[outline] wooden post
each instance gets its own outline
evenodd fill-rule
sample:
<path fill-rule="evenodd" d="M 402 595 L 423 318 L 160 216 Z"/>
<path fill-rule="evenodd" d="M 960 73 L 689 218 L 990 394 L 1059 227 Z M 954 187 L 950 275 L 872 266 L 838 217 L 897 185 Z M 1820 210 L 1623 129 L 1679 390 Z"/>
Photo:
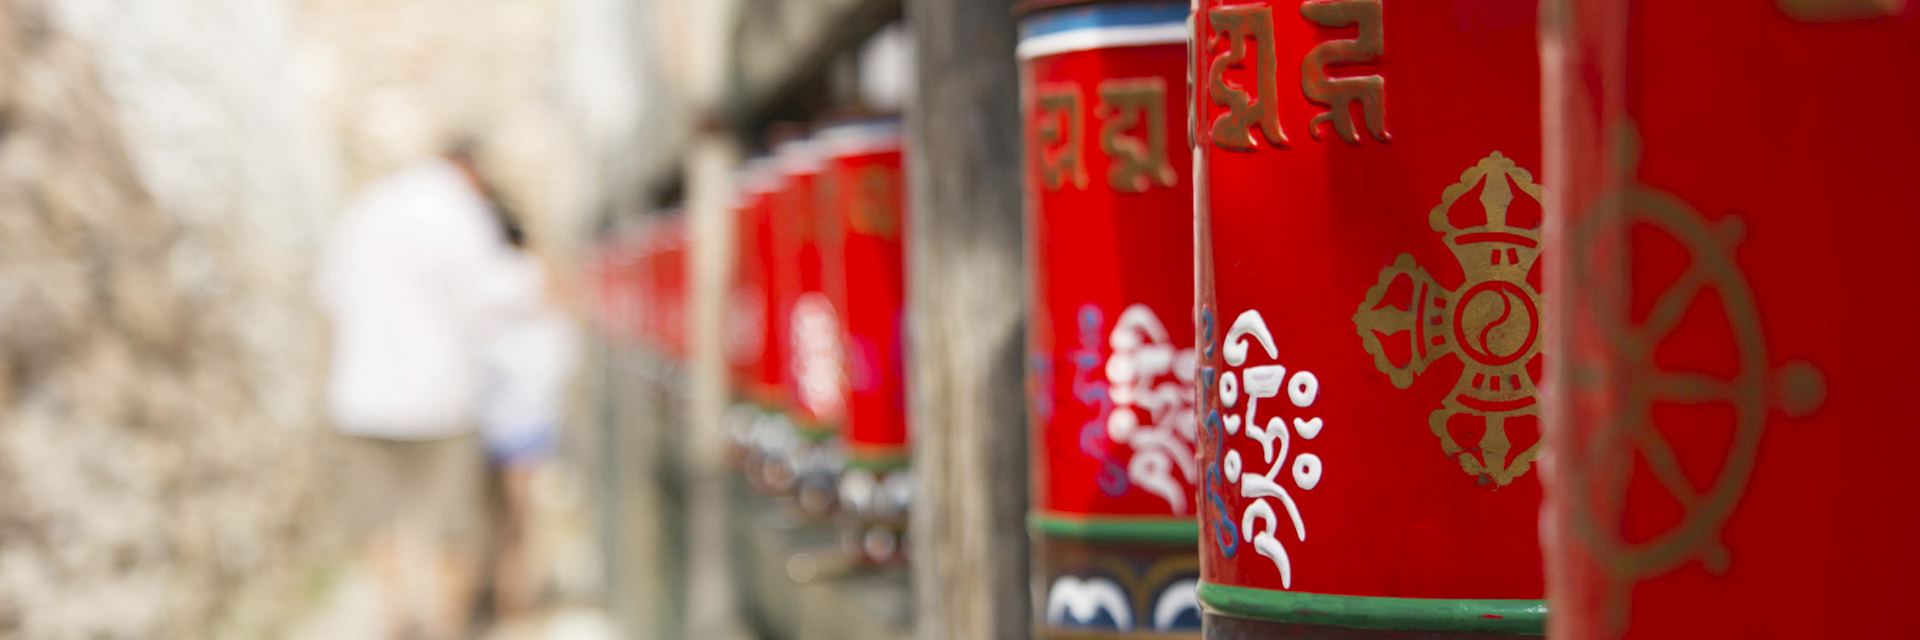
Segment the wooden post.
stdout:
<path fill-rule="evenodd" d="M 910 419 L 915 431 L 913 462 L 918 487 L 909 539 L 917 603 L 917 637 L 926 640 L 954 638 L 1025 638 L 1030 632 L 1026 515 L 1029 438 L 1025 400 L 1023 237 L 1021 209 L 1022 162 L 1011 0 L 909 0 L 905 14 L 917 48 L 914 92 L 907 114 L 912 221 L 909 227 Z"/>
<path fill-rule="evenodd" d="M 687 150 L 684 173 L 687 181 L 686 218 L 692 240 L 690 303 L 686 320 L 693 343 L 688 376 L 689 392 L 683 448 L 688 520 L 681 525 L 687 536 L 690 569 L 685 586 L 688 595 L 687 628 L 710 632 L 729 631 L 738 633 L 730 578 L 726 530 L 727 468 L 725 461 L 726 435 L 722 416 L 728 399 L 722 336 L 732 259 L 732 170 L 739 164 L 737 148 L 719 127 L 717 117 L 696 133 Z"/>

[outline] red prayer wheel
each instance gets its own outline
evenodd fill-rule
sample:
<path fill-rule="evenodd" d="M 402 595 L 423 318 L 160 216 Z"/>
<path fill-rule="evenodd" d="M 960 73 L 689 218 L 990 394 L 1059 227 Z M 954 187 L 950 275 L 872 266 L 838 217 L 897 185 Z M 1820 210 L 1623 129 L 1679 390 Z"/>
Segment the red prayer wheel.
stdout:
<path fill-rule="evenodd" d="M 733 264 L 726 305 L 723 347 L 733 399 L 724 417 L 730 438 L 729 462 L 752 475 L 757 464 L 755 452 L 755 432 L 770 411 L 778 391 L 778 378 L 774 377 L 769 385 L 762 375 L 768 364 L 771 305 L 768 282 L 772 276 L 771 242 L 765 210 L 761 206 L 768 194 L 768 158 L 751 159 L 735 176 L 735 194 L 729 210 L 734 222 Z"/>
<path fill-rule="evenodd" d="M 1538 526 L 1541 495 L 1538 385 L 1542 371 L 1540 244 L 1543 219 L 1535 0 L 1383 3 L 1379 0 L 1199 1 L 1193 17 L 1193 89 L 1198 255 L 1202 493 L 1202 582 L 1198 589 L 1208 637 L 1471 637 L 1542 633 L 1545 615 Z"/>
<path fill-rule="evenodd" d="M 1902 610 L 1920 555 L 1906 538 L 1910 454 L 1920 443 L 1920 410 L 1906 403 L 1897 363 L 1920 359 L 1920 343 L 1872 333 L 1873 325 L 1912 305 L 1897 301 L 1920 273 L 1910 255 L 1920 231 L 1920 196 L 1909 186 L 1920 141 L 1920 9 L 1899 0 L 1705 0 L 1694 2 L 1575 0 L 1549 3 L 1544 40 L 1549 174 L 1555 188 L 1547 250 L 1557 257 L 1550 279 L 1560 293 L 1548 324 L 1555 342 L 1548 410 L 1548 576 L 1555 638 L 1679 637 L 1892 638 L 1914 633 Z"/>
<path fill-rule="evenodd" d="M 737 313 L 757 313 L 762 335 L 744 393 L 750 405 L 735 413 L 743 431 L 743 463 L 750 485 L 763 494 L 786 494 L 793 489 L 793 422 L 786 418 L 790 395 L 787 391 L 787 308 L 789 284 L 777 212 L 783 180 L 783 166 L 777 155 L 759 159 L 743 177 L 743 208 L 739 213 L 739 234 L 743 236 L 741 269 L 749 272 L 744 278 L 760 284 L 760 303 L 756 309 L 737 309 Z"/>
<path fill-rule="evenodd" d="M 630 343 L 637 338 L 639 310 L 638 263 L 640 258 L 635 233 L 628 229 L 613 232 L 601 242 L 590 267 L 595 285 L 595 316 L 597 328 L 611 343 L 622 344 Z"/>
<path fill-rule="evenodd" d="M 645 226 L 634 224 L 623 230 L 616 241 L 616 290 L 614 298 L 617 302 L 615 316 L 620 335 L 625 347 L 643 345 L 647 336 L 650 303 L 646 298 L 647 250 L 647 232 Z"/>
<path fill-rule="evenodd" d="M 769 392 L 763 386 L 761 372 L 767 351 L 768 282 L 771 272 L 770 242 L 759 202 L 766 197 L 765 175 L 767 160 L 758 158 L 747 163 L 736 177 L 736 193 L 729 210 L 734 222 L 733 262 L 727 298 L 723 342 L 723 352 L 727 364 L 729 382 L 735 398 L 749 404 L 764 402 Z"/>
<path fill-rule="evenodd" d="M 825 263 L 830 300 L 844 321 L 843 344 L 846 407 L 843 432 L 847 462 L 839 480 L 840 504 L 848 514 L 847 547 L 858 556 L 874 562 L 897 561 L 911 492 L 904 368 L 904 189 L 900 124 L 893 117 L 837 120 L 814 136 L 824 161 L 816 198 L 823 211 Z"/>
<path fill-rule="evenodd" d="M 827 222 L 818 198 L 817 183 L 824 166 L 818 143 L 810 139 L 797 139 L 782 144 L 775 150 L 781 173 L 780 188 L 773 195 L 773 233 L 781 319 L 776 329 L 784 333 L 786 407 L 799 441 L 793 445 L 787 459 L 796 478 L 796 495 L 803 514 L 825 516 L 835 507 L 837 475 L 841 464 L 838 437 L 846 406 L 842 352 L 843 324 L 827 290 L 824 244 L 838 241 L 826 237 L 837 229 Z"/>
<path fill-rule="evenodd" d="M 656 224 L 657 239 L 653 254 L 651 273 L 656 304 L 658 323 L 655 333 L 655 347 L 660 355 L 671 361 L 684 361 L 688 353 L 686 325 L 687 305 L 687 242 L 685 225 L 678 211 L 670 213 Z"/>
<path fill-rule="evenodd" d="M 1034 537 L 1040 636 L 1062 638 L 1106 634 L 1193 637 L 1201 619 L 1192 594 L 1198 574 L 1195 490 L 1201 477 L 1195 458 L 1193 311 L 1193 255 L 1189 148 L 1178 139 L 1186 124 L 1186 1 L 1030 5 L 1020 21 L 1019 51 L 1028 161 L 1027 193 L 1030 269 L 1031 410 L 1034 425 L 1032 533 Z"/>
<path fill-rule="evenodd" d="M 659 214 L 655 214 L 643 224 L 639 233 L 635 270 L 636 298 L 639 311 L 636 336 L 638 346 L 654 355 L 661 354 L 668 314 L 665 298 L 662 258 L 665 248 L 665 226 Z"/>
<path fill-rule="evenodd" d="M 655 356 L 667 360 L 678 360 L 678 341 L 684 309 L 677 281 L 683 270 L 678 263 L 683 240 L 681 224 L 676 215 L 658 214 L 656 218 L 645 225 L 639 253 L 638 276 L 638 297 L 641 314 L 640 343 Z"/>
<path fill-rule="evenodd" d="M 637 311 L 635 329 L 636 346 L 642 349 L 658 349 L 664 321 L 664 311 L 659 285 L 660 226 L 656 218 L 651 218 L 641 225 L 637 233 L 633 271 L 634 295 Z"/>

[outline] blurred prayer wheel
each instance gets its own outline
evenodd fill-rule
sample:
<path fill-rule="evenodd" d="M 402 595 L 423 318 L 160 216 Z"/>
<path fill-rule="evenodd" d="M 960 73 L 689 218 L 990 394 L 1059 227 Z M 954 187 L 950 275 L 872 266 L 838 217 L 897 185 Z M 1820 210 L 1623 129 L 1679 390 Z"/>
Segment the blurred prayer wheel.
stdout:
<path fill-rule="evenodd" d="M 655 211 L 645 222 L 640 240 L 639 257 L 636 271 L 638 288 L 637 297 L 639 301 L 639 345 L 657 359 L 663 353 L 668 315 L 664 289 L 664 257 L 666 246 L 667 225 L 664 214 Z"/>
<path fill-rule="evenodd" d="M 624 346 L 630 345 L 640 340 L 642 332 L 642 308 L 643 238 L 637 227 L 628 226 L 613 232 L 601 246 L 595 265 L 597 288 L 596 316 L 598 325 L 611 342 Z"/>
<path fill-rule="evenodd" d="M 1540 454 L 1541 313 L 1550 303 L 1541 285 L 1542 185 L 1535 1 L 1383 2 L 1379 0 L 1199 1 L 1193 17 L 1193 141 L 1196 147 L 1202 484 L 1202 582 L 1198 589 L 1208 637 L 1431 638 L 1541 634 L 1545 617 L 1538 528 L 1541 486 L 1535 463 Z"/>
<path fill-rule="evenodd" d="M 762 377 L 763 368 L 768 362 L 768 281 L 773 275 L 768 220 L 762 205 L 769 193 L 765 174 L 768 169 L 766 158 L 757 158 L 748 162 L 736 177 L 736 195 L 730 209 L 734 222 L 734 262 L 726 305 L 726 324 L 723 328 L 723 351 L 734 397 L 748 402 L 770 404 L 772 395 L 776 393 Z"/>
<path fill-rule="evenodd" d="M 735 265 L 727 306 L 724 346 L 735 400 L 726 417 L 733 446 L 732 456 L 757 487 L 772 417 L 780 412 L 782 363 L 777 332 L 772 331 L 776 320 L 773 247 L 771 223 L 771 195 L 774 184 L 773 166 L 769 156 L 750 160 L 736 178 L 736 197 L 732 207 L 735 220 Z"/>
<path fill-rule="evenodd" d="M 843 528 L 849 550 L 871 562 L 888 562 L 901 559 L 901 543 L 912 489 L 905 404 L 903 226 L 906 222 L 900 125 L 897 119 L 875 117 L 840 120 L 821 129 L 815 136 L 824 162 L 815 198 L 823 209 L 825 270 L 830 298 L 844 322 L 843 340 L 845 397 L 844 436 L 847 462 L 839 480 L 840 503 L 846 522 Z"/>
<path fill-rule="evenodd" d="M 823 518 L 835 509 L 837 476 L 842 464 L 839 438 L 845 407 L 842 343 L 843 323 L 827 291 L 823 235 L 830 230 L 818 201 L 817 184 L 824 165 L 819 146 L 812 138 L 786 141 L 775 150 L 781 171 L 781 184 L 773 196 L 773 233 L 782 319 L 778 330 L 784 332 L 786 404 L 797 438 L 787 455 L 795 481 L 794 494 L 802 514 Z"/>
<path fill-rule="evenodd" d="M 669 362 L 684 362 L 688 353 L 686 338 L 687 290 L 687 241 L 685 224 L 679 212 L 675 211 L 664 216 L 655 226 L 656 234 L 650 273 L 657 317 L 654 337 L 656 353 Z"/>
<path fill-rule="evenodd" d="M 1564 638 L 1739 637 L 1905 638 L 1915 632 L 1902 615 L 1920 554 L 1909 541 L 1913 451 L 1920 446 L 1920 410 L 1907 403 L 1904 364 L 1920 360 L 1920 342 L 1876 331 L 1913 307 L 1902 299 L 1920 273 L 1912 257 L 1920 226 L 1920 199 L 1911 186 L 1920 138 L 1920 10 L 1901 0 L 1709 0 L 1675 3 L 1628 0 L 1549 1 L 1544 43 L 1552 226 L 1546 250 L 1557 256 L 1549 336 L 1555 339 L 1550 381 L 1547 546 L 1553 636 Z"/>
<path fill-rule="evenodd" d="M 1200 615 L 1192 595 L 1198 574 L 1195 488 L 1201 476 L 1195 463 L 1192 232 L 1189 150 L 1178 137 L 1186 125 L 1186 2 L 1039 3 L 1024 8 L 1019 42 L 1028 162 L 1027 199 L 1031 270 L 1031 408 L 1035 425 L 1032 523 L 1041 637 L 1197 636 Z"/>

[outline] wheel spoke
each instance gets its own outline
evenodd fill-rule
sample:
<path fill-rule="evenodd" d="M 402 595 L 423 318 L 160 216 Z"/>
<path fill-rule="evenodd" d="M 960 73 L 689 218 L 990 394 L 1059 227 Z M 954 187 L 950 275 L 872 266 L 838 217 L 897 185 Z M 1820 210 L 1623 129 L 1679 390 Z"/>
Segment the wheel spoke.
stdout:
<path fill-rule="evenodd" d="M 1644 344 L 1656 344 L 1676 327 L 1695 298 L 1709 281 L 1704 270 L 1696 266 L 1691 268 L 1667 290 L 1662 292 L 1639 329 Z"/>
<path fill-rule="evenodd" d="M 1656 478 L 1682 506 L 1686 510 L 1691 511 L 1699 501 L 1699 496 L 1697 491 L 1683 473 L 1677 459 L 1667 442 L 1649 425 L 1644 425 L 1634 433 L 1635 442 Z"/>
<path fill-rule="evenodd" d="M 1565 373 L 1568 385 L 1575 388 L 1584 389 L 1602 389 L 1606 378 L 1601 369 L 1597 367 L 1588 365 L 1576 365 L 1567 369 Z"/>
<path fill-rule="evenodd" d="M 1703 404 L 1712 402 L 1733 401 L 1735 394 L 1732 382 L 1701 373 L 1691 372 L 1682 373 L 1670 372 L 1660 372 L 1651 383 L 1653 393 L 1649 394 L 1652 398 L 1684 404 Z"/>

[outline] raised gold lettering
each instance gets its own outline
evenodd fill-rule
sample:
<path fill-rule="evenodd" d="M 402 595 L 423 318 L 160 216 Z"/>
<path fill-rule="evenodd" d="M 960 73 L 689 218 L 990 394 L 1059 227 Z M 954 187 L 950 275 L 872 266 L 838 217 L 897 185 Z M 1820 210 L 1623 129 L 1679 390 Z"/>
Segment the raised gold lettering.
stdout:
<path fill-rule="evenodd" d="M 1308 100 L 1328 109 L 1310 120 L 1309 132 L 1316 140 L 1320 138 L 1319 125 L 1330 121 L 1337 135 L 1349 143 L 1358 144 L 1360 139 L 1352 117 L 1353 103 L 1360 103 L 1368 132 L 1375 141 L 1386 142 L 1391 139 L 1384 122 L 1384 78 L 1378 74 L 1347 77 L 1330 77 L 1327 70 L 1333 65 L 1377 62 L 1384 51 L 1382 7 L 1380 0 L 1315 0 L 1301 5 L 1301 15 L 1319 26 L 1331 28 L 1356 27 L 1358 32 L 1356 39 L 1336 40 L 1321 43 L 1310 50 L 1301 65 L 1302 89 Z"/>
<path fill-rule="evenodd" d="M 1099 86 L 1100 103 L 1098 112 L 1103 121 L 1100 137 L 1102 149 L 1113 162 L 1108 174 L 1109 185 L 1118 192 L 1144 192 L 1154 184 L 1170 187 L 1176 185 L 1177 175 L 1168 159 L 1165 114 L 1166 89 L 1164 81 L 1159 78 L 1108 80 Z M 1145 129 L 1145 139 L 1127 133 L 1141 127 Z"/>
<path fill-rule="evenodd" d="M 1209 46 L 1217 48 L 1223 41 L 1226 49 L 1213 59 L 1208 70 L 1209 96 L 1212 102 L 1228 108 L 1211 123 L 1210 136 L 1214 144 L 1224 148 L 1245 150 L 1255 148 L 1256 142 L 1252 130 L 1256 128 L 1269 144 L 1285 147 L 1289 142 L 1278 120 L 1276 81 L 1274 75 L 1276 68 L 1271 10 L 1264 6 L 1232 6 L 1212 8 L 1207 15 L 1214 34 Z M 1245 67 L 1250 63 L 1255 82 L 1253 94 L 1226 78 L 1228 69 Z"/>

